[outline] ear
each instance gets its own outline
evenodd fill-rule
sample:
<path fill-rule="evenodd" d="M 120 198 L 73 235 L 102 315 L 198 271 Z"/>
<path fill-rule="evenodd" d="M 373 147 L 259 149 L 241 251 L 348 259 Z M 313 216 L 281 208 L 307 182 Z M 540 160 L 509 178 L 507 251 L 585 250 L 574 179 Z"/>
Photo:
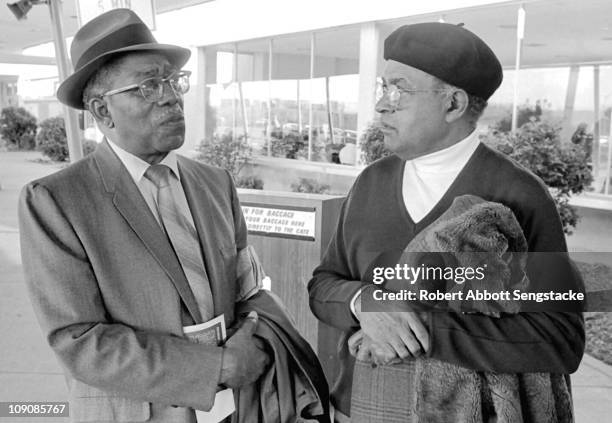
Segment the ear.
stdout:
<path fill-rule="evenodd" d="M 446 119 L 447 123 L 451 123 L 459 119 L 464 116 L 469 106 L 469 99 L 468 94 L 464 91 L 460 89 L 455 89 L 447 93 L 445 108 L 446 106 Z"/>
<path fill-rule="evenodd" d="M 88 109 L 95 119 L 98 124 L 106 128 L 114 128 L 114 123 L 106 102 L 103 98 L 99 97 L 95 97 L 90 99 L 88 103 Z"/>

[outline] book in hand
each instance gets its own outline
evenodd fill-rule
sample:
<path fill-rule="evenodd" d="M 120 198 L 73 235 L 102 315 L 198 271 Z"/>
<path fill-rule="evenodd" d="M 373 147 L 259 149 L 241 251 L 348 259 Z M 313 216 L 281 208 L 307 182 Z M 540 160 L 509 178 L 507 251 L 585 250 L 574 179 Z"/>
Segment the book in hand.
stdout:
<path fill-rule="evenodd" d="M 224 343 L 226 339 L 226 328 L 223 314 L 204 323 L 183 327 L 183 331 L 186 337 L 192 341 L 197 343 L 209 345 L 220 345 Z M 233 392 L 231 389 L 223 389 L 216 393 L 214 404 L 210 411 L 195 410 L 198 423 L 214 423 L 219 422 L 232 414 L 235 410 L 235 406 Z"/>

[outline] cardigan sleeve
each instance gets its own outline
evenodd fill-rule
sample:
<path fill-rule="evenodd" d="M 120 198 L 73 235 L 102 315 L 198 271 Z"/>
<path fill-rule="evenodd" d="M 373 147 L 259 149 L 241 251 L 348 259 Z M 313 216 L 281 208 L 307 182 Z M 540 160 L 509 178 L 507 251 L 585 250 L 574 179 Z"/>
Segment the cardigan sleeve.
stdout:
<path fill-rule="evenodd" d="M 344 234 L 346 212 L 350 204 L 351 193 L 349 193 L 342 206 L 337 226 L 320 265 L 313 271 L 313 277 L 308 284 L 311 310 L 318 319 L 331 326 L 343 330 L 359 327 L 359 323 L 351 311 L 350 303 L 363 284 L 351 273 L 347 255 L 347 247 Z"/>

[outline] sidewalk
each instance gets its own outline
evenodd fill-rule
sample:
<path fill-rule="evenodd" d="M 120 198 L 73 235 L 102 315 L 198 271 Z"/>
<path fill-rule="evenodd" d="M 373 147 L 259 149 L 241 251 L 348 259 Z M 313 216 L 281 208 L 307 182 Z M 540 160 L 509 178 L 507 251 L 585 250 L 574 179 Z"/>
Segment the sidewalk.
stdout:
<path fill-rule="evenodd" d="M 28 298 L 24 283 L 20 257 L 17 212 L 17 203 L 21 187 L 28 181 L 57 171 L 62 165 L 37 163 L 32 161 L 42 157 L 37 153 L 25 153 L 21 152 L 7 153 L 0 152 L 0 239 L 0 395 L 0 401 L 67 401 L 67 388 L 60 366 L 44 340 Z M 66 418 L 31 418 L 37 422 L 69 422 Z M 0 422 L 27 423 L 27 418 L 0 418 Z"/>
<path fill-rule="evenodd" d="M 44 165 L 27 161 L 40 157 L 35 153 L 0 153 L 0 184 L 4 187 L 0 191 L 0 341 L 0 401 L 66 401 L 67 390 L 60 367 L 43 338 L 27 296 L 24 284 L 19 251 L 19 241 L 17 219 L 17 201 L 20 189 L 25 182 L 55 171 L 60 167 L 56 165 Z M 585 356 L 577 373 L 572 376 L 574 403 L 577 423 L 584 423 L 609 421 L 612 415 L 612 367 L 589 356 Z M 65 418 L 35 418 L 34 422 L 68 422 Z M 23 418 L 0 418 L 0 423 L 8 422 L 25 423 Z"/>

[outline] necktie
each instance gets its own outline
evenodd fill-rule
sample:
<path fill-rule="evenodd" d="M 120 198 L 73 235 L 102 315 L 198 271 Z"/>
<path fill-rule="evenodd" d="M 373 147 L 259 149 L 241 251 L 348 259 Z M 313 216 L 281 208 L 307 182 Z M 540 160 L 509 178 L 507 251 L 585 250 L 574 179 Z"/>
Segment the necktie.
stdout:
<path fill-rule="evenodd" d="M 157 205 L 159 216 L 163 227 L 175 251 L 194 296 L 203 319 L 207 321 L 214 317 L 214 308 L 210 286 L 206 272 L 196 229 L 187 215 L 190 210 L 182 210 L 181 204 L 186 204 L 177 200 L 180 193 L 175 185 L 170 183 L 171 170 L 168 166 L 156 164 L 149 167 L 145 173 L 145 177 L 155 184 L 158 190 Z"/>

